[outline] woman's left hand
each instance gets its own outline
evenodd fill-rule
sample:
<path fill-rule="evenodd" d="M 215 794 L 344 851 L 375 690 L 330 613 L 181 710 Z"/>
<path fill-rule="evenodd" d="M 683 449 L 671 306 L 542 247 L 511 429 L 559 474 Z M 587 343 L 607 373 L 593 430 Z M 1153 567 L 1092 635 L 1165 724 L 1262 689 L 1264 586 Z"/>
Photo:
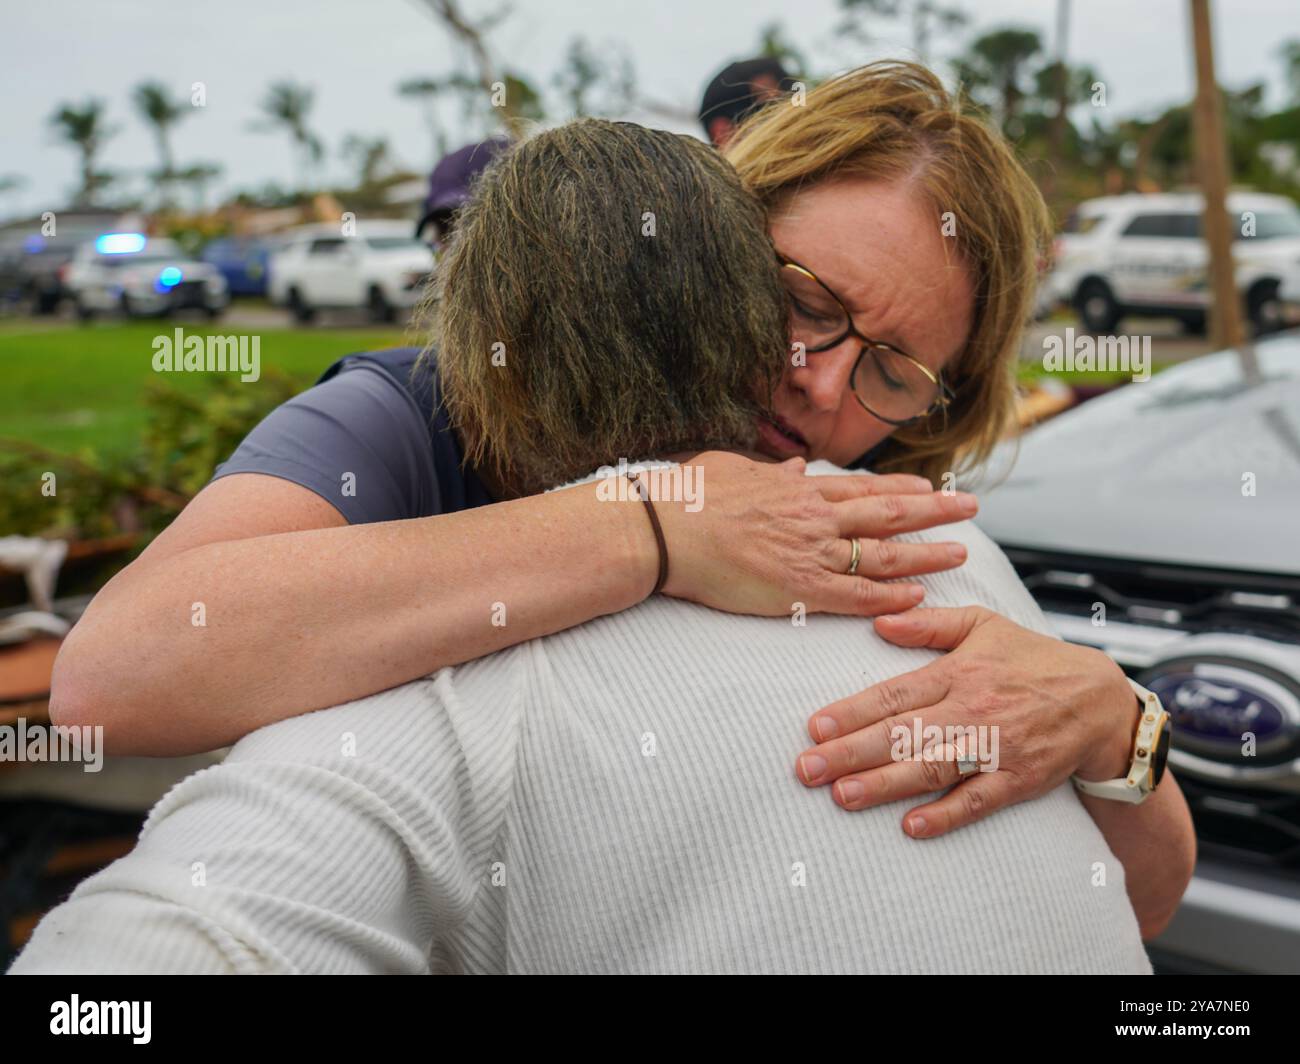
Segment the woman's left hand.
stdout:
<path fill-rule="evenodd" d="M 1139 704 L 1121 669 L 1105 653 L 1038 634 L 982 607 L 916 609 L 874 620 L 879 635 L 897 645 L 951 650 L 920 669 L 890 679 L 817 711 L 809 721 L 809 733 L 818 744 L 799 756 L 797 777 L 808 786 L 831 784 L 834 800 L 845 809 L 857 810 L 957 786 L 938 799 L 907 811 L 903 830 L 915 837 L 936 837 L 969 824 L 1007 806 L 1043 795 L 1074 774 L 1095 781 L 1127 774 Z M 981 770 L 961 779 L 951 747 L 944 747 L 938 758 L 915 757 L 898 728 L 905 729 L 909 740 L 936 725 L 948 739 L 950 726 L 978 736 L 969 753 L 996 770 Z"/>

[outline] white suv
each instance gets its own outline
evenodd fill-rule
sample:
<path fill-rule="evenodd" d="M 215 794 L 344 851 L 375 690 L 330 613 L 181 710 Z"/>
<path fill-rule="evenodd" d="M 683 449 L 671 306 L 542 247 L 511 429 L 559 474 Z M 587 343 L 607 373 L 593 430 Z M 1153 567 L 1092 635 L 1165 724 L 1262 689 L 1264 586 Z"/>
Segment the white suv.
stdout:
<path fill-rule="evenodd" d="M 1181 194 L 1131 194 L 1083 201 L 1072 213 L 1054 247 L 1054 270 L 1048 282 L 1054 301 L 1073 304 L 1084 327 L 1095 333 L 1112 333 L 1126 314 L 1176 317 L 1193 329 L 1203 328 L 1209 299 L 1207 280 L 1207 249 L 1201 233 L 1203 199 L 1198 193 Z M 1300 270 L 1300 212 L 1292 200 L 1277 195 L 1229 194 L 1228 208 L 1237 283 L 1246 313 L 1258 333 L 1272 331 L 1282 326 L 1285 312 L 1278 289 L 1294 290 Z"/>
<path fill-rule="evenodd" d="M 412 227 L 403 221 L 358 221 L 356 235 L 344 236 L 337 225 L 313 225 L 286 233 L 284 245 L 270 257 L 268 291 L 272 303 L 289 307 L 298 321 L 308 322 L 322 309 L 366 308 L 374 321 L 391 321 L 399 308 L 415 306 L 435 266 L 432 248 L 412 236 Z"/>

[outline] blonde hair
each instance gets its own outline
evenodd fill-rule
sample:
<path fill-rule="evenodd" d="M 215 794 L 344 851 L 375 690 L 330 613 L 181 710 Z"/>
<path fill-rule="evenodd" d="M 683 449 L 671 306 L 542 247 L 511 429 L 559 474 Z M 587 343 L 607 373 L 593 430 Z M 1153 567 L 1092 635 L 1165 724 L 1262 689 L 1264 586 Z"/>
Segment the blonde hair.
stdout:
<path fill-rule="evenodd" d="M 1015 400 L 1015 370 L 1021 334 L 1033 306 L 1040 256 L 1050 238 L 1050 217 L 1041 195 L 1005 140 L 981 119 L 969 113 L 929 69 L 904 61 L 875 62 L 828 81 L 809 92 L 802 106 L 775 102 L 743 123 L 725 155 L 771 213 L 779 212 L 791 196 L 822 181 L 848 177 L 917 183 L 935 208 L 935 224 L 950 220 L 957 251 L 972 274 L 975 313 L 966 345 L 944 371 L 956 397 L 948 409 L 923 422 L 896 430 L 873 460 L 875 470 L 915 472 L 937 482 L 944 472 L 969 470 L 983 462 L 1012 422 Z"/>

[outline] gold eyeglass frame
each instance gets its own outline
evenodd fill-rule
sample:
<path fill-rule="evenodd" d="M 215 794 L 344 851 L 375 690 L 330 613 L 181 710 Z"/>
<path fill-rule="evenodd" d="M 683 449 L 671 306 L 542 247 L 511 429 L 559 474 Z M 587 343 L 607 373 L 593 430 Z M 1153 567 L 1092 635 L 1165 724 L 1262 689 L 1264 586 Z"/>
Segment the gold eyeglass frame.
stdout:
<path fill-rule="evenodd" d="M 850 389 L 860 406 L 875 418 L 896 427 L 906 426 L 928 419 L 939 409 L 945 412 L 956 395 L 944 379 L 941 371 L 937 374 L 911 355 L 893 345 L 870 338 L 858 331 L 847 308 L 837 294 L 810 269 L 778 252 L 777 259 L 783 269 L 793 269 L 820 287 L 838 305 L 846 323 L 844 331 L 834 339 L 805 349 L 809 354 L 828 350 L 842 343 L 847 337 L 852 336 L 863 344 L 849 377 Z M 936 397 L 922 412 L 902 420 L 883 416 L 871 408 L 858 392 L 856 386 L 856 376 L 866 353 L 870 348 L 880 348 L 904 359 L 916 367 L 938 390 Z"/>

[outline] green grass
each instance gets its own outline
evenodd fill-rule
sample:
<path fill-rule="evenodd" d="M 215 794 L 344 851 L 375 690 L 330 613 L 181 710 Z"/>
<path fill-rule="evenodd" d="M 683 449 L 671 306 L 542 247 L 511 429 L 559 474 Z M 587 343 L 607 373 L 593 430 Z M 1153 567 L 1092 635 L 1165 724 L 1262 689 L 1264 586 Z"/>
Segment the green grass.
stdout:
<path fill-rule="evenodd" d="M 154 336 L 172 334 L 176 322 L 116 322 L 85 326 L 18 321 L 0 326 L 0 436 L 22 439 L 56 451 L 70 453 L 86 447 L 106 456 L 131 450 L 146 419 L 141 399 L 147 382 L 158 377 L 152 367 Z M 308 386 L 334 359 L 350 352 L 410 343 L 399 328 L 350 331 L 241 328 L 180 323 L 186 335 L 259 335 L 261 373 L 275 368 Z M 168 372 L 166 380 L 180 389 L 205 387 L 202 375 Z M 264 387 L 260 381 L 246 383 L 247 388 Z"/>
<path fill-rule="evenodd" d="M 1132 373 L 1102 370 L 1092 371 L 1070 371 L 1046 372 L 1039 364 L 1022 362 L 1017 367 L 1017 381 L 1023 385 L 1030 385 L 1040 381 L 1055 381 L 1069 385 L 1094 386 L 1116 386 L 1130 382 L 1132 378 Z M 1152 377 L 1175 363 L 1153 361 L 1151 365 Z"/>
<path fill-rule="evenodd" d="M 174 322 L 109 322 L 85 325 L 19 319 L 0 323 L 0 436 L 22 439 L 59 452 L 72 453 L 86 447 L 105 456 L 130 452 L 145 421 L 141 398 L 147 382 L 158 377 L 152 369 L 153 341 L 158 334 L 172 335 Z M 188 321 L 180 323 L 186 334 L 259 335 L 262 372 L 278 368 L 306 387 L 336 358 L 350 352 L 414 342 L 399 328 L 344 330 L 211 327 Z M 1035 363 L 1021 363 L 1017 372 L 1023 385 L 1047 376 L 1068 383 L 1107 384 L 1127 379 L 1123 373 L 1077 373 L 1045 374 Z M 205 388 L 203 374 L 168 373 L 166 380 L 182 390 Z M 261 381 L 244 385 L 253 389 L 265 386 Z"/>

